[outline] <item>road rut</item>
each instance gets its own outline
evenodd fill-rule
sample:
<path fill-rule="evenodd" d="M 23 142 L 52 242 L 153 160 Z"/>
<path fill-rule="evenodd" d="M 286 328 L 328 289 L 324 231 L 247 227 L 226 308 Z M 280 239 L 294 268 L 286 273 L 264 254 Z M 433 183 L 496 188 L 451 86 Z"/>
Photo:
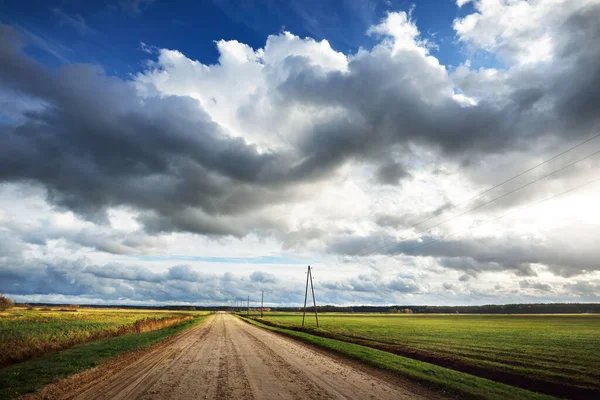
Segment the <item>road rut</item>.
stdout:
<path fill-rule="evenodd" d="M 368 367 L 316 350 L 311 347 L 244 322 L 230 314 L 218 313 L 200 325 L 192 328 L 164 346 L 160 346 L 125 366 L 121 365 L 61 393 L 57 398 L 83 400 L 104 399 L 329 399 L 440 399 L 440 394 Z"/>

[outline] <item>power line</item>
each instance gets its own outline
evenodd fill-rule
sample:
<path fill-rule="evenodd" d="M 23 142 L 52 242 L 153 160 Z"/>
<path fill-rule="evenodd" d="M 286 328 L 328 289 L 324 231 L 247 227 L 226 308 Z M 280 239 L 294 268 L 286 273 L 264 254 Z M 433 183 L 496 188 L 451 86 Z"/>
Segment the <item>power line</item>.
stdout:
<path fill-rule="evenodd" d="M 530 204 L 526 206 L 514 209 L 504 214 L 479 223 L 470 226 L 466 229 L 455 233 L 451 233 L 423 244 L 417 245 L 401 252 L 402 255 L 422 247 L 442 241 L 452 236 L 456 236 L 466 232 L 472 229 L 477 228 L 490 222 L 496 221 L 516 212 L 522 211 L 550 200 L 554 199 L 592 184 L 596 182 L 600 181 L 600 177 L 591 181 L 546 198 Z M 392 257 L 394 257 L 398 254 L 392 254 L 381 258 L 376 262 Z"/>
<path fill-rule="evenodd" d="M 444 214 L 481 196 L 497 188 L 522 176 L 555 159 L 599 137 L 600 137 L 600 133 L 593 136 L 546 160 L 520 173 L 477 194 L 459 203 L 454 205 L 447 209 L 433 215 L 407 228 L 400 233 L 402 234 L 434 218 Z M 368 255 L 370 251 L 360 255 L 362 251 L 370 247 L 374 244 L 380 243 L 382 241 L 378 241 L 359 248 L 358 253 L 354 256 L 363 256 Z M 426 164 L 427 165 L 432 164 L 430 163 Z M 375 252 L 377 249 L 374 249 Z M 432 227 L 428 229 L 434 228 Z"/>
<path fill-rule="evenodd" d="M 568 168 L 595 155 L 600 153 L 600 150 L 589 155 L 579 159 L 541 177 L 527 183 L 517 188 L 470 209 L 449 218 L 415 234 L 407 238 L 402 239 L 398 242 L 391 243 L 372 250 L 362 255 L 364 256 L 392 245 L 401 243 L 413 237 L 419 236 L 423 233 L 431 230 L 436 227 L 441 225 L 454 219 L 465 215 L 473 211 L 483 207 L 520 190 Z"/>
<path fill-rule="evenodd" d="M 429 166 L 429 165 L 438 163 L 440 160 L 439 156 L 438 158 L 430 161 L 420 167 L 421 170 L 424 169 Z M 358 252 L 360 252 L 374 245 L 376 245 L 381 241 L 375 241 L 375 242 L 368 244 L 367 245 L 360 248 L 359 248 Z M 448 176 L 452 176 L 458 173 L 463 167 L 459 167 L 451 174 Z M 375 209 L 366 215 L 366 217 L 369 217 L 375 213 Z M 338 255 L 338 262 L 340 261 Z M 439 215 L 441 214 L 436 214 Z"/>

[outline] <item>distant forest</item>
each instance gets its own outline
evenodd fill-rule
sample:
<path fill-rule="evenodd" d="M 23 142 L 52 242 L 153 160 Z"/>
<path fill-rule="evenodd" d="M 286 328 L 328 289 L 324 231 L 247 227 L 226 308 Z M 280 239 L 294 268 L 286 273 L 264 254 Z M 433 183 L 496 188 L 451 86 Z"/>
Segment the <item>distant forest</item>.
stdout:
<path fill-rule="evenodd" d="M 400 305 L 392 306 L 356 306 L 340 307 L 329 305 L 316 307 L 318 312 L 336 312 L 359 313 L 408 313 L 429 314 L 433 313 L 452 314 L 460 313 L 461 314 L 539 314 L 562 313 L 600 313 L 600 303 L 553 303 L 549 304 L 518 304 L 496 305 L 466 306 L 404 306 Z M 270 308 L 274 311 L 297 311 L 301 308 L 283 308 Z M 306 309 L 312 312 L 314 309 L 311 307 Z"/>
<path fill-rule="evenodd" d="M 438 313 L 449 314 L 553 314 L 600 313 L 600 303 L 552 303 L 548 304 L 518 304 L 496 305 L 466 306 L 411 306 L 407 305 L 381 306 L 350 306 L 344 307 L 329 305 L 316 307 L 318 312 L 359 313 L 404 313 L 427 314 Z M 245 307 L 238 308 L 225 306 L 199 306 L 179 305 L 157 306 L 101 305 L 80 305 L 83 307 L 106 308 L 175 310 L 222 311 L 233 311 L 237 310 L 246 311 Z M 265 307 L 265 310 L 285 312 L 295 312 L 302 311 L 302 307 Z M 29 306 L 67 306 L 60 304 L 37 303 L 28 303 Z M 258 309 L 254 302 L 250 310 L 255 313 Z M 308 307 L 306 311 L 313 312 L 314 307 Z"/>

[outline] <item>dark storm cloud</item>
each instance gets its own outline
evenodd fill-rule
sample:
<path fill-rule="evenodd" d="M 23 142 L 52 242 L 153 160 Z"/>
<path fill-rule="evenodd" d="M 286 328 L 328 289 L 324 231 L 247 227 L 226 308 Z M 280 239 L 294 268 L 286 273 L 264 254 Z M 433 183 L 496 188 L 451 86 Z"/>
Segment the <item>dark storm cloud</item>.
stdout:
<path fill-rule="evenodd" d="M 327 168 L 349 157 L 364 158 L 378 162 L 393 146 L 414 143 L 433 147 L 451 155 L 461 156 L 501 151 L 519 144 L 517 138 L 524 133 L 515 126 L 520 116 L 513 110 L 520 108 L 514 104 L 503 106 L 481 102 L 477 107 L 463 107 L 446 95 L 451 83 L 447 78 L 433 78 L 439 81 L 430 87 L 431 78 L 423 72 L 421 77 L 415 70 L 432 71 L 423 58 L 393 57 L 386 51 L 376 49 L 370 57 L 357 58 L 349 63 L 349 73 L 333 72 L 326 75 L 320 74 L 309 68 L 301 68 L 280 87 L 286 98 L 295 103 L 321 107 L 343 107 L 351 117 L 345 116 L 329 123 L 327 129 L 319 127 L 301 143 L 303 153 L 312 155 L 307 161 Z M 382 168 L 388 166 L 386 161 Z"/>
<path fill-rule="evenodd" d="M 402 164 L 394 162 L 390 162 L 380 166 L 377 171 L 375 176 L 377 181 L 381 184 L 386 185 L 398 185 L 400 181 L 410 175 L 403 166 Z"/>
<path fill-rule="evenodd" d="M 275 275 L 269 273 L 258 271 L 254 272 L 250 275 L 250 280 L 254 282 L 263 283 L 273 283 L 277 282 L 277 279 Z"/>
<path fill-rule="evenodd" d="M 600 114 L 598 110 L 600 106 L 600 59 L 600 12 L 600 4 L 587 6 L 567 19 L 562 28 L 565 35 L 559 38 L 560 45 L 558 55 L 563 66 L 573 68 L 564 79 L 558 79 L 554 82 L 552 88 L 557 97 L 557 109 L 561 117 L 568 119 L 571 127 L 578 127 L 582 126 L 597 129 L 600 123 Z"/>
<path fill-rule="evenodd" d="M 382 228 L 406 229 L 415 226 L 419 227 L 420 230 L 425 229 L 426 225 L 420 227 L 423 223 L 433 219 L 435 217 L 442 214 L 450 209 L 454 206 L 452 203 L 446 203 L 427 213 L 419 214 L 412 213 L 410 214 L 390 214 L 380 213 L 375 216 L 375 223 Z"/>
<path fill-rule="evenodd" d="M 523 280 L 519 282 L 519 287 L 523 289 L 531 289 L 543 292 L 549 292 L 553 289 L 551 285 L 539 282 L 535 282 L 531 280 Z"/>
<path fill-rule="evenodd" d="M 99 299 L 105 303 L 126 302 L 157 303 L 233 304 L 237 301 L 250 297 L 251 306 L 256 305 L 260 298 L 261 290 L 265 293 L 265 304 L 292 305 L 300 306 L 304 299 L 304 277 L 300 276 L 298 281 L 281 281 L 271 274 L 260 271 L 240 276 L 227 272 L 222 274 L 202 273 L 187 265 L 174 266 L 163 272 L 154 272 L 147 268 L 121 264 L 89 265 L 83 261 L 73 262 L 58 260 L 51 262 L 12 259 L 6 262 L 0 259 L 0 291 L 10 296 L 39 296 L 43 299 L 60 299 L 64 296 L 76 297 L 79 302 L 95 302 Z M 423 288 L 414 277 L 399 275 L 388 280 L 372 275 L 360 275 L 355 278 L 334 282 L 315 282 L 318 304 L 338 304 L 346 301 L 356 303 L 367 301 L 374 303 L 390 302 L 390 296 L 422 293 Z"/>
<path fill-rule="evenodd" d="M 590 133 L 598 124 L 598 88 L 600 73 L 600 29 L 597 24 L 600 7 L 591 6 L 570 18 L 559 30 L 559 50 L 553 62 L 558 68 L 524 69 L 505 81 L 503 95 L 483 96 L 476 105 L 467 106 L 452 99 L 453 81 L 466 92 L 478 87 L 473 74 L 451 75 L 417 51 L 392 52 L 383 45 L 350 58 L 347 72 L 330 72 L 310 64 L 306 58 L 289 56 L 283 62 L 287 78 L 276 86 L 273 99 L 281 100 L 280 108 L 293 108 L 299 105 L 340 111 L 310 128 L 293 149 L 284 152 L 262 151 L 240 139 L 230 137 L 189 96 L 140 97 L 131 83 L 107 76 L 95 66 L 76 64 L 50 70 L 22 52 L 24 43 L 15 30 L 3 25 L 0 29 L 0 93 L 12 92 L 41 106 L 23 108 L 18 123 L 0 125 L 3 144 L 0 150 L 0 181 L 33 182 L 44 186 L 52 203 L 98 221 L 105 221 L 107 208 L 127 204 L 140 212 L 140 220 L 150 232 L 185 231 L 209 235 L 244 235 L 253 230 L 286 231 L 285 222 L 275 217 L 265 218 L 256 212 L 275 204 L 297 201 L 296 185 L 322 180 L 349 159 L 365 160 L 375 165 L 378 183 L 396 184 L 408 176 L 402 165 L 390 162 L 390 153 L 414 144 L 426 146 L 450 158 L 475 160 L 486 155 L 530 148 L 542 134 L 569 141 Z M 389 220 L 380 219 L 386 227 L 398 221 Z"/>
<path fill-rule="evenodd" d="M 600 299 L 600 280 L 595 280 L 593 281 L 577 281 L 573 283 L 566 285 L 568 291 L 576 295 L 582 296 L 582 298 L 588 299 L 592 299 L 596 301 Z"/>
<path fill-rule="evenodd" d="M 165 244 L 163 240 L 138 231 L 125 233 L 116 231 L 101 231 L 99 227 L 92 229 L 87 228 L 83 229 L 72 229 L 60 228 L 46 220 L 41 220 L 40 223 L 32 226 L 12 221 L 0 221 L 0 229 L 4 228 L 12 234 L 13 240 L 20 239 L 23 243 L 41 246 L 46 246 L 48 241 L 64 239 L 69 247 L 73 249 L 79 246 L 94 249 L 98 251 L 114 254 L 129 254 L 144 253 L 152 249 L 163 248 Z"/>
<path fill-rule="evenodd" d="M 375 216 L 375 222 L 378 226 L 383 227 L 398 228 L 407 227 L 415 223 L 419 223 L 419 216 L 415 217 L 412 215 L 404 214 L 400 215 L 386 214 L 379 214 Z"/>
<path fill-rule="evenodd" d="M 0 125 L 3 142 L 0 152 L 0 181 L 36 181 L 47 188 L 50 202 L 99 221 L 104 220 L 106 207 L 127 204 L 148 212 L 146 219 L 157 230 L 164 230 L 160 223 L 170 230 L 183 230 L 208 234 L 245 234 L 221 222 L 214 215 L 247 212 L 263 205 L 286 200 L 287 191 L 258 189 L 259 184 L 276 184 L 284 179 L 286 171 L 281 155 L 262 153 L 242 140 L 228 137 L 201 109 L 196 101 L 186 97 L 139 98 L 130 84 L 106 76 L 97 68 L 87 65 L 68 65 L 56 70 L 46 68 L 22 53 L 19 35 L 10 27 L 2 26 L 0 46 L 0 77 L 2 89 L 14 91 L 46 105 L 42 110 L 25 110 L 22 123 Z"/>
<path fill-rule="evenodd" d="M 291 290 L 283 285 L 276 286 L 276 280 L 261 272 L 256 272 L 247 277 L 234 275 L 227 273 L 221 275 L 200 273 L 187 265 L 173 266 L 165 272 L 153 272 L 146 268 L 119 264 L 95 265 L 87 265 L 83 262 L 70 262 L 62 260 L 51 263 L 46 263 L 33 260 L 24 262 L 13 259 L 10 264 L 6 263 L 0 264 L 0 291 L 14 295 L 52 295 L 79 296 L 83 299 L 88 298 L 100 298 L 109 302 L 121 301 L 160 302 L 225 303 L 251 295 L 252 302 L 261 290 L 269 290 L 269 302 L 300 302 L 302 295 L 299 285 Z M 263 280 L 257 280 L 256 276 L 263 276 Z"/>
<path fill-rule="evenodd" d="M 119 264 L 109 264 L 102 266 L 98 266 L 94 265 L 85 267 L 84 272 L 92 275 L 98 278 L 113 279 L 118 279 L 126 281 L 160 282 L 165 278 L 165 274 L 154 273 L 144 268 L 136 267 L 125 267 Z"/>
<path fill-rule="evenodd" d="M 600 14 L 600 5 L 582 11 L 560 27 L 557 39 L 564 51 L 557 53 L 552 66 L 535 69 L 524 68 L 503 82 L 504 95 L 500 97 L 489 91 L 475 106 L 463 106 L 446 95 L 452 86 L 448 78 L 442 74 L 423 57 L 409 51 L 393 57 L 388 50 L 376 49 L 368 56 L 356 56 L 348 65 L 349 72 L 332 72 L 325 74 L 315 68 L 301 67 L 308 61 L 297 58 L 287 62 L 296 64 L 290 77 L 278 88 L 291 103 L 326 108 L 343 108 L 349 113 L 330 122 L 326 128 L 319 127 L 302 142 L 302 152 L 311 156 L 307 162 L 320 164 L 324 169 L 348 157 L 366 158 L 378 163 L 384 158 L 379 170 L 385 171 L 388 165 L 383 156 L 391 147 L 411 143 L 435 147 L 446 156 L 462 159 L 477 158 L 491 153 L 500 154 L 507 151 L 532 149 L 536 138 L 545 135 L 553 135 L 565 142 L 594 133 L 589 129 L 597 128 L 600 117 L 596 111 L 600 105 L 597 89 L 600 77 L 600 33 L 597 22 Z M 479 85 L 471 79 L 463 80 L 457 76 L 459 86 Z"/>
<path fill-rule="evenodd" d="M 400 274 L 390 280 L 384 280 L 381 276 L 361 274 L 356 277 L 347 280 L 333 281 L 327 281 L 320 284 L 322 288 L 332 291 L 341 291 L 363 293 L 368 293 L 372 295 L 383 295 L 391 293 L 401 294 L 418 293 L 424 291 L 422 286 L 414 276 L 404 276 Z"/>
<path fill-rule="evenodd" d="M 452 284 L 447 282 L 442 285 L 442 286 L 444 289 L 449 291 L 454 289 L 456 287 Z"/>
<path fill-rule="evenodd" d="M 593 225 L 581 227 L 567 238 L 561 232 L 547 235 L 544 241 L 528 241 L 508 234 L 501 237 L 475 238 L 461 239 L 459 235 L 445 239 L 441 236 L 429 234 L 419 238 L 411 237 L 407 240 L 402 241 L 392 236 L 379 235 L 365 236 L 359 238 L 346 236 L 330 238 L 327 248 L 334 254 L 354 257 L 359 256 L 380 258 L 404 255 L 408 257 L 417 256 L 435 258 L 442 267 L 466 273 L 460 277 L 460 281 L 466 281 L 482 272 L 495 272 L 510 271 L 516 275 L 527 277 L 537 276 L 533 266 L 537 264 L 544 266 L 555 275 L 565 277 L 572 277 L 600 270 L 600 266 L 597 262 L 597 250 L 594 239 L 597 235 L 597 228 Z M 400 262 L 407 262 L 406 257 Z"/>
<path fill-rule="evenodd" d="M 449 240 L 422 247 L 409 252 L 410 255 L 417 255 L 437 257 L 443 266 L 460 271 L 468 271 L 475 272 L 512 270 L 516 275 L 529 276 L 535 276 L 532 264 L 540 264 L 545 266 L 556 275 L 568 277 L 600 270 L 595 249 L 590 239 L 579 239 L 579 245 L 575 246 L 568 238 L 549 238 L 543 243 L 534 243 L 514 239 L 510 235 L 502 238 L 470 239 L 465 241 L 455 240 Z M 593 235 L 594 229 L 587 233 L 581 233 L 582 237 L 590 233 Z M 414 241 L 407 248 L 418 246 Z M 425 239 L 424 244 L 429 240 Z"/>

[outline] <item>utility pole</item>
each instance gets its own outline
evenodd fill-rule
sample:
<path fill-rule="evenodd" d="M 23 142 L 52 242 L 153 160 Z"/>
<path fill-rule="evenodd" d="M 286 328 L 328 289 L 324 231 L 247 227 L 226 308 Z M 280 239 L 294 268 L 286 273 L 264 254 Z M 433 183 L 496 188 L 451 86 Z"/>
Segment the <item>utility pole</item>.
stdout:
<path fill-rule="evenodd" d="M 249 297 L 248 295 L 247 306 L 247 316 L 249 316 L 250 307 L 249 306 Z"/>
<path fill-rule="evenodd" d="M 309 272 L 310 278 L 311 288 L 313 299 L 314 309 L 316 321 L 316 325 L 318 329 L 319 328 L 319 324 L 317 308 L 315 295 L 314 293 L 314 289 L 312 277 L 312 274 L 309 265 Z"/>
<path fill-rule="evenodd" d="M 263 312 L 264 296 L 264 291 L 262 291 L 261 294 L 261 306 L 260 313 L 262 319 L 263 317 Z"/>
<path fill-rule="evenodd" d="M 302 326 L 304 326 L 307 303 L 308 284 L 309 280 L 310 266 L 308 266 L 307 278 L 306 285 L 305 293 L 304 308 L 302 322 Z"/>
<path fill-rule="evenodd" d="M 302 322 L 302 326 L 304 326 L 305 320 L 305 316 L 307 308 L 307 302 L 308 286 L 310 280 L 311 291 L 313 299 L 314 308 L 317 328 L 319 327 L 318 315 L 317 310 L 316 300 L 314 292 L 314 288 L 313 283 L 311 269 L 310 264 L 308 267 L 307 275 L 307 279 L 305 293 L 304 309 Z"/>

